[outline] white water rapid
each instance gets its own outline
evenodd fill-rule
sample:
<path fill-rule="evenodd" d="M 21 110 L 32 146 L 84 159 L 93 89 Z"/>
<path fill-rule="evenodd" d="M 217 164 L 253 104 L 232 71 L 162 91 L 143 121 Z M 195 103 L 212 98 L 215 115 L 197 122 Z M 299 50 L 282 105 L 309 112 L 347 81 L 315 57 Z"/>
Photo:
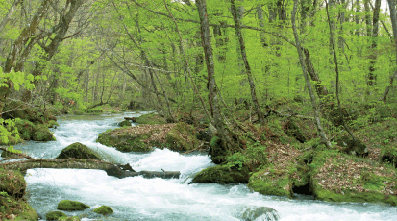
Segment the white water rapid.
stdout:
<path fill-rule="evenodd" d="M 13 147 L 26 153 L 35 158 L 55 158 L 59 155 L 61 150 L 71 143 L 80 142 L 97 151 L 107 160 L 119 163 L 129 163 L 136 171 L 145 170 L 152 170 L 157 171 L 163 170 L 182 171 L 181 179 L 164 180 L 159 178 L 153 179 L 145 179 L 141 177 L 133 177 L 121 179 L 108 176 L 105 171 L 97 170 L 67 169 L 29 169 L 25 178 L 28 184 L 27 190 L 29 202 L 44 220 L 46 212 L 55 210 L 60 201 L 65 199 L 81 201 L 92 208 L 76 212 L 64 212 L 68 215 L 80 215 L 85 220 L 154 220 L 229 221 L 238 220 L 244 209 L 259 207 L 269 207 L 277 210 L 282 221 L 293 220 L 360 220 L 364 221 L 397 220 L 397 208 L 384 205 L 343 203 L 338 204 L 322 202 L 314 200 L 309 197 L 299 197 L 293 200 L 282 197 L 264 196 L 249 190 L 245 184 L 188 184 L 194 174 L 205 168 L 213 165 L 207 155 L 183 155 L 167 150 L 158 150 L 145 154 L 121 153 L 114 149 L 95 142 L 98 134 L 107 130 L 116 128 L 113 123 L 122 121 L 124 116 L 139 116 L 139 113 L 130 113 L 95 116 L 61 117 L 58 121 L 60 126 L 53 130 L 57 140 L 45 143 L 37 142 L 27 142 Z M 103 205 L 113 207 L 114 213 L 107 218 L 90 211 Z M 263 216 L 255 220 L 266 220 Z"/>

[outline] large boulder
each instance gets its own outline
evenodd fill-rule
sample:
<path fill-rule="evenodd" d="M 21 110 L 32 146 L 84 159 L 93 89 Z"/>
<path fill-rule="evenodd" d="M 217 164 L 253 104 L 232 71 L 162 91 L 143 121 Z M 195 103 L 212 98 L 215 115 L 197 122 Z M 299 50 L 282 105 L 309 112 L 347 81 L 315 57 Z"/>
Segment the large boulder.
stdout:
<path fill-rule="evenodd" d="M 167 123 L 165 119 L 158 114 L 156 113 L 148 113 L 150 114 L 146 114 L 140 115 L 140 116 L 136 118 L 136 123 L 141 124 L 152 124 L 150 125 L 159 124 L 165 124 Z"/>
<path fill-rule="evenodd" d="M 196 136 L 195 135 L 195 131 L 193 127 L 183 122 L 178 122 L 165 136 L 166 145 L 168 144 L 170 149 L 172 150 L 181 151 L 187 151 L 195 148 L 198 146 L 199 142 Z"/>
<path fill-rule="evenodd" d="M 81 221 L 81 219 L 79 217 L 75 216 L 71 217 L 61 217 L 60 216 L 59 221 Z"/>
<path fill-rule="evenodd" d="M 56 140 L 56 139 L 53 135 L 53 133 L 49 131 L 48 126 L 43 124 L 38 124 L 40 125 L 36 125 L 34 135 L 33 133 L 32 139 L 36 141 L 47 141 Z"/>
<path fill-rule="evenodd" d="M 393 166 L 374 161 L 370 162 L 364 161 L 362 159 L 350 156 L 334 151 L 329 150 L 327 151 L 320 151 L 314 154 L 312 163 L 310 164 L 311 172 L 310 187 L 311 185 L 314 197 L 319 200 L 334 202 L 382 202 L 393 206 L 397 206 L 397 179 L 396 181 L 397 171 Z"/>
<path fill-rule="evenodd" d="M 58 220 L 62 217 L 67 217 L 66 214 L 61 211 L 53 211 L 46 213 L 46 220 Z"/>
<path fill-rule="evenodd" d="M 72 211 L 75 210 L 85 210 L 86 208 L 90 208 L 90 207 L 83 203 L 77 201 L 63 200 L 58 204 L 58 205 L 57 209 L 62 210 Z"/>
<path fill-rule="evenodd" d="M 90 149 L 85 145 L 79 142 L 76 142 L 68 146 L 61 151 L 61 154 L 55 159 L 68 159 L 72 158 L 77 159 L 102 159 L 99 154 L 94 151 Z"/>
<path fill-rule="evenodd" d="M 113 211 L 111 207 L 105 206 L 101 206 L 101 207 L 93 209 L 93 212 L 104 215 L 108 215 L 113 213 Z"/>
<path fill-rule="evenodd" d="M 248 168 L 244 167 L 240 168 L 241 169 L 236 168 L 232 168 L 227 165 L 218 165 L 204 169 L 197 174 L 195 176 L 192 181 L 192 183 L 248 183 L 249 177 L 250 177 Z"/>
<path fill-rule="evenodd" d="M 137 133 L 133 134 L 123 128 L 122 128 L 111 131 L 107 131 L 98 135 L 97 143 L 98 142 L 104 145 L 114 147 L 118 150 L 124 152 L 147 152 L 152 150 L 152 148 L 147 142 L 143 142 L 151 136 L 151 131 L 145 131 L 141 133 Z M 130 128 L 124 128 L 128 129 Z"/>

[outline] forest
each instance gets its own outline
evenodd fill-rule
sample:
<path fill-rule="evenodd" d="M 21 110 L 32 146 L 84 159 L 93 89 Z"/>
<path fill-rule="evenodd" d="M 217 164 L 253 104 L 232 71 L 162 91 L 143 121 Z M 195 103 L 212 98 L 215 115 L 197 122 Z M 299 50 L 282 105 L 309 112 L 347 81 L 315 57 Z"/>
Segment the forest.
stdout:
<path fill-rule="evenodd" d="M 245 183 L 250 189 L 263 195 L 281 196 L 293 199 L 296 194 L 311 195 L 314 199 L 329 202 L 382 203 L 393 207 L 397 206 L 397 137 L 397 88 L 394 82 L 397 77 L 397 16 L 395 0 L 194 0 L 0 0 L 0 153 L 0 219 L 20 219 L 37 220 L 34 210 L 26 201 L 24 176 L 28 168 L 52 168 L 109 169 L 106 160 L 81 163 L 77 157 L 47 158 L 47 166 L 37 165 L 38 157 L 19 149 L 18 144 L 26 141 L 53 142 L 58 138 L 54 133 L 62 116 L 84 116 L 91 119 L 105 114 L 121 114 L 133 111 L 149 111 L 139 116 L 129 117 L 125 114 L 126 126 L 98 134 L 98 142 L 123 152 L 150 152 L 155 147 L 187 154 L 198 152 L 207 154 L 214 165 L 192 175 L 192 183 Z M 26 158 L 25 164 L 12 162 L 8 158 Z M 73 158 L 65 164 L 60 159 Z"/>

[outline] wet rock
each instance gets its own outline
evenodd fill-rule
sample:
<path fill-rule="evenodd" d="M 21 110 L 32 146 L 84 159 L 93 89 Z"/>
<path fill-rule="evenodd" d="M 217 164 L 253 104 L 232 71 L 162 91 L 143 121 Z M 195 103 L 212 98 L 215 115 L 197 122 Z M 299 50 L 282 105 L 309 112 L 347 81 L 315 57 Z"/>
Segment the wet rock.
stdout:
<path fill-rule="evenodd" d="M 195 135 L 195 131 L 193 127 L 183 122 L 179 122 L 167 133 L 165 137 L 166 145 L 168 144 L 169 145 L 169 149 L 179 151 L 187 151 L 193 149 L 197 147 L 199 143 L 197 138 Z"/>
<path fill-rule="evenodd" d="M 90 149 L 85 145 L 81 143 L 77 142 L 74 143 L 68 146 L 61 151 L 61 154 L 55 159 L 72 159 L 70 158 L 79 159 L 102 159 L 99 154 L 94 151 Z"/>
<path fill-rule="evenodd" d="M 231 168 L 227 165 L 218 165 L 204 169 L 197 174 L 195 176 L 192 181 L 192 183 L 248 183 L 249 177 L 250 177 L 249 173 L 249 169 L 243 166 L 240 170 L 237 168 Z"/>
<path fill-rule="evenodd" d="M 122 127 L 127 126 L 132 126 L 132 124 L 129 120 L 125 120 L 123 121 L 119 123 L 118 122 L 118 126 Z"/>
<path fill-rule="evenodd" d="M 124 119 L 130 121 L 134 123 L 136 123 L 136 118 L 134 117 L 124 117 Z"/>
<path fill-rule="evenodd" d="M 85 210 L 86 208 L 90 208 L 90 207 L 83 203 L 77 201 L 63 200 L 58 204 L 58 205 L 57 209 L 62 210 L 72 211 L 75 210 Z"/>
<path fill-rule="evenodd" d="M 255 221 L 253 220 L 259 221 L 263 220 L 264 221 L 275 221 L 280 219 L 280 217 L 278 213 L 275 209 L 271 208 L 263 207 L 256 207 L 252 208 L 244 208 L 241 215 L 237 218 L 239 218 L 244 221 Z"/>
<path fill-rule="evenodd" d="M 93 212 L 104 215 L 112 214 L 113 212 L 112 208 L 111 208 L 107 206 L 101 206 L 101 207 L 93 209 Z"/>
<path fill-rule="evenodd" d="M 52 212 L 48 212 L 46 215 L 46 220 L 59 220 L 59 218 L 63 217 L 67 217 L 66 214 L 61 211 L 50 211 Z"/>
<path fill-rule="evenodd" d="M 105 170 L 107 171 L 108 176 L 112 176 L 116 177 L 120 179 L 128 177 L 142 176 L 145 178 L 154 178 L 173 179 L 179 179 L 180 175 L 180 171 L 160 171 L 162 172 L 154 171 L 145 171 L 135 172 L 135 170 L 130 170 L 132 171 L 120 169 L 120 166 L 116 165 L 110 169 Z"/>

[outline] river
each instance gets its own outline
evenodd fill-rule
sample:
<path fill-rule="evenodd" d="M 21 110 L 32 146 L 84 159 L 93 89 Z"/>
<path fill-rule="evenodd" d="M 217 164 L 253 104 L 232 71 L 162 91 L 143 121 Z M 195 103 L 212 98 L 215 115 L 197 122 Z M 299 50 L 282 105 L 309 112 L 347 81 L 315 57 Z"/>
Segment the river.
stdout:
<path fill-rule="evenodd" d="M 297 199 L 288 199 L 284 197 L 266 196 L 250 191 L 245 184 L 188 184 L 194 174 L 203 169 L 214 165 L 206 154 L 181 155 L 175 152 L 157 149 L 152 152 L 144 154 L 122 153 L 114 149 L 95 142 L 98 134 L 110 129 L 116 128 L 115 123 L 122 121 L 124 116 L 139 116 L 139 113 L 127 112 L 122 114 L 103 114 L 99 116 L 62 116 L 58 118 L 59 127 L 53 131 L 57 141 L 43 143 L 30 141 L 13 147 L 35 158 L 51 159 L 57 157 L 64 147 L 75 142 L 80 142 L 97 151 L 101 156 L 110 161 L 120 163 L 129 163 L 136 171 L 145 170 L 161 171 L 161 169 L 175 171 L 181 171 L 181 178 L 168 180 L 158 179 L 145 179 L 141 177 L 133 177 L 121 179 L 108 176 L 105 171 L 97 170 L 69 169 L 29 169 L 26 176 L 28 197 L 30 203 L 44 220 L 46 212 L 55 210 L 60 201 L 66 199 L 79 201 L 89 205 L 91 209 L 75 212 L 64 212 L 68 215 L 80 215 L 85 220 L 161 220 L 228 221 L 237 220 L 245 208 L 269 207 L 277 210 L 282 221 L 295 220 L 397 220 L 397 208 L 384 205 L 361 203 L 330 203 L 318 201 L 306 196 L 297 196 Z M 91 212 L 92 209 L 103 205 L 110 206 L 115 210 L 113 214 L 105 218 L 101 215 Z M 260 218 L 256 220 L 266 220 Z"/>

